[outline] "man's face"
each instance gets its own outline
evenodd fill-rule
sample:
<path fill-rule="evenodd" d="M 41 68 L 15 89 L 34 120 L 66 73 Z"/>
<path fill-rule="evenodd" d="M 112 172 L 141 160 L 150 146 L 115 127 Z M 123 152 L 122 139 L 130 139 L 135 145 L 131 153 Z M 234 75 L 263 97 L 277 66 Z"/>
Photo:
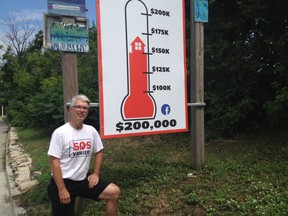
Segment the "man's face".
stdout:
<path fill-rule="evenodd" d="M 82 120 L 82 121 L 87 117 L 88 113 L 89 106 L 88 103 L 80 100 L 76 100 L 76 101 L 75 105 L 70 108 L 71 118 L 77 120 Z"/>

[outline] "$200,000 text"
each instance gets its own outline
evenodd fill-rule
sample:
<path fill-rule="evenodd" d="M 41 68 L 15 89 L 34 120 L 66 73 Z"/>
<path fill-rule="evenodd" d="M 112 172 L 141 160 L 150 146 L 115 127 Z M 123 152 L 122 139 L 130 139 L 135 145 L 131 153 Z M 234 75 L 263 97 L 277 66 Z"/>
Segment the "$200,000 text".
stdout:
<path fill-rule="evenodd" d="M 177 125 L 177 121 L 174 119 L 170 119 L 172 120 L 161 120 L 163 121 L 157 120 L 155 121 L 150 123 L 150 121 L 145 121 L 141 122 L 137 121 L 131 121 L 123 122 L 119 121 L 115 126 L 116 126 L 116 132 L 117 130 L 120 134 L 123 131 L 142 130 L 140 129 L 148 130 L 148 129 L 152 130 L 156 128 L 157 129 L 161 128 L 174 127 Z"/>

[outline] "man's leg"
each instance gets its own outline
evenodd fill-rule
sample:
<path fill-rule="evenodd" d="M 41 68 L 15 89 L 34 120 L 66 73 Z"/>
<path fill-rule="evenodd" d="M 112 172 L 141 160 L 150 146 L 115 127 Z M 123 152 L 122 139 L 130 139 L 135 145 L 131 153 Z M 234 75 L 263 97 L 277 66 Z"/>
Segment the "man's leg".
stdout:
<path fill-rule="evenodd" d="M 105 200 L 105 210 L 106 216 L 113 216 L 117 215 L 118 208 L 120 195 L 120 188 L 116 185 L 112 183 L 110 183 L 101 194 L 100 193 L 99 199 Z"/>
<path fill-rule="evenodd" d="M 47 188 L 48 192 L 48 196 L 51 201 L 52 207 L 52 215 L 55 216 L 73 216 L 74 214 L 74 206 L 75 198 L 73 197 L 71 197 L 71 202 L 68 204 L 61 204 L 59 198 L 58 193 L 58 189 L 54 180 L 51 177 L 51 181 Z"/>
<path fill-rule="evenodd" d="M 57 203 L 53 203 L 52 201 L 52 215 L 55 216 L 73 216 L 74 214 L 74 201 L 76 200 L 70 200 L 72 201 L 68 204 L 62 204 L 59 202 Z"/>
<path fill-rule="evenodd" d="M 104 200 L 105 202 L 105 212 L 107 216 L 113 216 L 117 215 L 118 206 L 120 194 L 120 190 L 118 186 L 112 183 L 107 182 L 101 179 L 99 179 L 98 184 L 92 188 L 89 188 L 89 183 L 87 179 L 81 183 L 81 190 L 78 191 L 77 196 L 92 199 L 96 201 L 99 200 Z"/>

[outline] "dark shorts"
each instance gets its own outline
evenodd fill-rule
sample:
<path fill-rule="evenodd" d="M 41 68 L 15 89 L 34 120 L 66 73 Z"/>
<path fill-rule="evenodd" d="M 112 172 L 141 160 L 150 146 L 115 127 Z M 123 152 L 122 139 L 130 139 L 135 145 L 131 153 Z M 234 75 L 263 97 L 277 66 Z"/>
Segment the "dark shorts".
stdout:
<path fill-rule="evenodd" d="M 73 216 L 74 214 L 74 205 L 76 197 L 79 197 L 88 198 L 96 201 L 99 200 L 99 196 L 105 189 L 110 183 L 100 179 L 99 180 L 98 184 L 94 187 L 93 188 L 89 188 L 87 178 L 81 181 L 75 181 L 67 179 L 63 179 L 66 187 L 70 194 L 71 202 L 68 204 L 61 204 L 59 198 L 57 186 L 52 176 L 50 183 L 47 188 L 48 190 L 48 198 L 51 200 L 52 204 L 52 210 L 53 216 Z"/>

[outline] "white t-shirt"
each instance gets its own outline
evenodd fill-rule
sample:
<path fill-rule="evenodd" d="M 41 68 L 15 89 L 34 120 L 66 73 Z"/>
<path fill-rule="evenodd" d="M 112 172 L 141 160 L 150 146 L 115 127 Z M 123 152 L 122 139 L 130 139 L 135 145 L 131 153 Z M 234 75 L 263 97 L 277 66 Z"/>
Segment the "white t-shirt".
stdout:
<path fill-rule="evenodd" d="M 85 179 L 89 168 L 91 157 L 97 152 L 103 149 L 103 145 L 99 135 L 96 129 L 89 125 L 84 124 L 82 129 L 78 130 L 72 127 L 69 122 L 56 129 L 53 133 L 50 142 L 48 153 L 49 156 L 53 156 L 60 159 L 60 165 L 62 172 L 63 178 L 78 181 Z"/>

